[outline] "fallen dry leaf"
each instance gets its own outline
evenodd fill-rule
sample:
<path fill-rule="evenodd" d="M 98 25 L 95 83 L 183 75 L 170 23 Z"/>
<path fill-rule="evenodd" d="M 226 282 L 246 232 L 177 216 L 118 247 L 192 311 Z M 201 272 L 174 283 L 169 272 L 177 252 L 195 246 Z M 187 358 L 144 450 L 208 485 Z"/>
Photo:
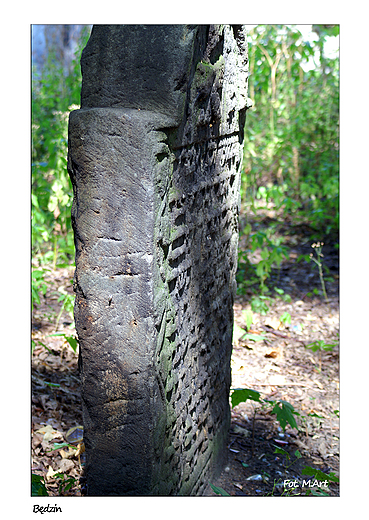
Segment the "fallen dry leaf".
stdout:
<path fill-rule="evenodd" d="M 247 429 L 243 427 L 236 424 L 235 424 L 232 429 L 235 434 L 239 434 L 245 437 L 249 437 L 250 433 Z"/>
<path fill-rule="evenodd" d="M 309 452 L 309 447 L 304 443 L 298 439 L 291 439 L 291 441 L 290 442 L 295 445 L 302 451 Z"/>
<path fill-rule="evenodd" d="M 35 432 L 32 437 L 32 448 L 35 448 L 40 445 L 43 439 L 43 435 L 41 433 L 37 433 Z"/>
<path fill-rule="evenodd" d="M 63 473 L 68 471 L 69 470 L 74 467 L 74 463 L 71 460 L 67 459 L 62 459 L 59 464 L 58 467 L 58 472 L 59 472 Z"/>
<path fill-rule="evenodd" d="M 75 452 L 75 456 L 78 457 L 85 452 L 85 446 L 83 442 L 78 444 L 77 449 Z"/>
<path fill-rule="evenodd" d="M 276 358 L 280 355 L 280 351 L 278 350 L 273 350 L 269 351 L 267 354 L 266 353 L 264 357 L 269 358 Z"/>
<path fill-rule="evenodd" d="M 54 429 L 51 425 L 47 425 L 47 426 L 41 428 L 35 431 L 36 434 L 39 433 L 43 434 L 43 441 L 49 441 L 57 437 L 63 437 L 62 433 Z"/>
<path fill-rule="evenodd" d="M 76 456 L 76 450 L 70 447 L 69 446 L 68 451 L 62 450 L 61 448 L 59 452 L 63 459 L 67 459 L 72 458 L 75 454 Z"/>
<path fill-rule="evenodd" d="M 46 479 L 48 480 L 54 477 L 54 475 L 59 471 L 54 471 L 50 465 L 48 471 L 46 475 Z"/>
<path fill-rule="evenodd" d="M 283 325 L 279 319 L 275 316 L 271 317 L 267 317 L 265 321 L 265 325 L 270 327 L 275 330 L 282 330 L 283 326 Z"/>

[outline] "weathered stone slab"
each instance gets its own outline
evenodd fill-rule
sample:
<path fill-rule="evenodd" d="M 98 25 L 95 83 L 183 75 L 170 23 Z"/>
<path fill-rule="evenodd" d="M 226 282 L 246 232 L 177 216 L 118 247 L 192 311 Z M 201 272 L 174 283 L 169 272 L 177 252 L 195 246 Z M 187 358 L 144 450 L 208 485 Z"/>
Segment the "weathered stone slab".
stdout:
<path fill-rule="evenodd" d="M 212 477 L 224 464 L 230 416 L 229 404 L 230 360 L 232 344 L 234 279 L 237 263 L 239 188 L 243 132 L 247 99 L 247 60 L 245 32 L 241 26 L 179 26 L 95 26 L 82 58 L 83 81 L 82 109 L 70 115 L 68 166 L 74 189 L 72 216 L 76 247 L 75 318 L 80 347 L 83 411 L 87 460 L 86 471 L 88 495 L 201 495 Z"/>

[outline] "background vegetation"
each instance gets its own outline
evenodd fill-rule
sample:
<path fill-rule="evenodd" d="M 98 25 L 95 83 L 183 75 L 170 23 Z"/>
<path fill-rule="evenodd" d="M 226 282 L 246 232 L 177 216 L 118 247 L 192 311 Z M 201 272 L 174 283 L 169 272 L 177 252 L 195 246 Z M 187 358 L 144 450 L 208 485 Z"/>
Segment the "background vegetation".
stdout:
<path fill-rule="evenodd" d="M 79 63 L 82 50 L 88 39 L 90 33 L 86 31 L 83 36 L 78 48 L 70 70 L 66 73 L 62 63 L 56 59 L 56 49 L 49 54 L 45 65 L 40 71 L 33 68 L 32 75 L 32 186 L 31 194 L 32 210 L 31 228 L 32 232 L 32 256 L 39 266 L 50 264 L 53 268 L 74 262 L 74 253 L 73 234 L 71 230 L 71 218 L 72 188 L 67 171 L 68 120 L 70 111 L 80 108 L 81 72 Z"/>
<path fill-rule="evenodd" d="M 301 26 L 254 26 L 249 33 L 249 96 L 255 105 L 247 113 L 241 193 L 242 207 L 239 262 L 238 283 L 240 293 L 258 280 L 260 292 L 268 292 L 267 282 L 273 267 L 279 267 L 283 259 L 288 257 L 289 252 L 282 233 L 276 234 L 276 221 L 254 226 L 256 220 L 265 218 L 265 210 L 272 210 L 274 218 L 290 224 L 304 226 L 313 241 L 318 240 L 338 244 L 339 212 L 339 65 L 338 52 L 331 58 L 327 53 L 327 43 L 336 43 L 338 51 L 338 26 L 313 25 L 307 40 L 300 31 Z M 249 261 L 257 250 L 262 253 L 258 263 Z M 304 34 L 309 26 L 303 26 Z"/>
<path fill-rule="evenodd" d="M 338 245 L 339 161 L 339 66 L 338 57 L 330 58 L 326 53 L 326 41 L 338 35 L 338 26 L 313 26 L 309 40 L 304 39 L 298 26 L 260 26 L 252 27 L 249 33 L 249 61 L 250 69 L 249 96 L 254 104 L 247 116 L 241 193 L 242 199 L 238 284 L 240 294 L 250 288 L 258 293 L 268 293 L 268 281 L 273 267 L 279 266 L 289 252 L 282 235 L 276 235 L 273 225 L 253 226 L 251 215 L 257 216 L 263 208 L 272 209 L 282 221 L 291 221 L 307 225 L 317 240 L 333 239 Z M 79 61 L 81 52 L 87 41 L 89 35 L 87 30 L 80 43 L 71 71 L 67 74 L 51 52 L 42 72 L 33 74 L 32 91 L 32 288 L 32 304 L 36 306 L 48 288 L 43 276 L 47 271 L 74 264 L 74 248 L 70 214 L 72 199 L 72 189 L 67 170 L 67 127 L 69 112 L 79 107 L 81 80 Z M 256 251 L 261 252 L 258 261 L 250 261 Z"/>
<path fill-rule="evenodd" d="M 252 459 L 241 463 L 251 471 L 259 472 L 268 442 L 261 440 L 258 453 L 254 433 L 257 411 L 264 409 L 276 417 L 281 429 L 275 442 L 283 443 L 273 447 L 273 468 L 286 471 L 301 458 L 297 449 L 293 456 L 284 449 L 287 443 L 280 439 L 287 425 L 302 432 L 319 442 L 321 420 L 327 421 L 322 436 L 335 433 L 330 416 L 339 414 L 331 407 L 336 396 L 335 377 L 336 358 L 325 356 L 338 346 L 332 337 L 336 322 L 333 310 L 325 322 L 317 314 L 314 327 L 306 326 L 307 334 L 300 337 L 303 320 L 297 321 L 305 311 L 296 312 L 287 289 L 289 281 L 281 288 L 279 274 L 285 260 L 287 273 L 295 266 L 296 250 L 303 253 L 296 261 L 316 263 L 315 276 L 321 280 L 312 291 L 329 305 L 325 283 L 328 277 L 323 250 L 327 245 L 338 248 L 339 205 L 339 60 L 328 54 L 327 44 L 338 36 L 338 26 L 312 26 L 309 36 L 301 26 L 250 26 L 249 39 L 249 95 L 254 105 L 247 113 L 241 188 L 240 241 L 237 279 L 238 293 L 247 306 L 234 314 L 239 324 L 234 326 L 234 351 L 247 350 L 248 365 L 255 363 L 255 372 L 265 364 L 265 358 L 277 358 L 283 350 L 284 338 L 288 338 L 289 365 L 279 360 L 277 365 L 295 381 L 297 367 L 302 366 L 300 381 L 317 384 L 318 391 L 311 390 L 304 401 L 298 400 L 299 411 L 288 402 L 287 388 L 271 399 L 258 391 L 246 388 L 231 389 L 232 408 L 247 400 L 253 407 L 251 451 Z M 54 458 L 39 446 L 45 432 L 39 427 L 55 415 L 74 428 L 80 417 L 79 383 L 70 367 L 76 367 L 77 340 L 74 332 L 72 278 L 74 262 L 74 246 L 71 225 L 72 188 L 67 171 L 67 141 L 69 112 L 79 108 L 81 83 L 80 56 L 90 34 L 87 26 L 70 69 L 66 72 L 56 50 L 50 53 L 42 70 L 32 71 L 32 188 L 31 192 L 32 268 L 32 333 L 33 389 L 32 404 L 38 429 L 33 432 L 34 462 L 31 491 L 36 495 L 67 494 L 76 489 L 81 468 L 54 450 L 66 447 L 65 443 L 53 443 Z M 339 479 L 329 470 L 325 473 L 305 465 L 300 475 L 311 475 L 334 483 Z M 263 465 L 261 473 L 246 478 L 248 489 L 252 480 L 272 473 L 270 466 Z M 263 342 L 268 334 L 273 337 L 265 355 L 263 349 L 253 348 L 253 343 Z M 317 356 L 317 364 L 311 356 L 306 369 L 306 350 Z M 224 489 L 211 485 L 215 493 L 229 495 Z M 259 318 L 267 315 L 269 329 L 265 328 Z M 67 387 L 68 399 L 55 394 Z M 279 458 L 286 459 L 285 470 L 275 460 Z M 316 419 L 319 423 L 315 430 L 309 423 Z M 320 398 L 325 407 L 316 409 Z M 278 306 L 278 297 L 286 306 Z M 271 303 L 275 297 L 274 316 Z M 304 269 L 298 282 L 307 274 Z M 294 364 L 297 358 L 302 361 L 301 365 Z M 65 322 L 65 312 L 71 317 Z"/>

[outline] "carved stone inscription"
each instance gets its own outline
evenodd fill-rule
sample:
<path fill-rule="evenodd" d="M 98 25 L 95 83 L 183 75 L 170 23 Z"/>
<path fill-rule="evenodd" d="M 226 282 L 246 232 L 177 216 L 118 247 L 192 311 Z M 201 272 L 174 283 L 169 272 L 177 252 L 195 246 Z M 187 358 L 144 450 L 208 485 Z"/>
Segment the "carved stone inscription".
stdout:
<path fill-rule="evenodd" d="M 224 465 L 230 416 L 229 397 L 233 318 L 233 301 L 237 255 L 240 164 L 247 97 L 247 54 L 243 26 L 95 26 L 82 58 L 83 82 L 82 109 L 70 115 L 68 166 L 74 189 L 72 216 L 76 247 L 75 310 L 76 329 L 79 337 L 85 444 L 87 489 L 88 495 L 202 495 L 209 480 Z M 159 62 L 146 57 L 147 53 L 160 54 L 159 49 L 170 57 Z M 131 94 L 134 85 L 140 84 L 136 97 Z M 133 72 L 133 63 L 137 77 L 133 81 L 127 70 Z M 158 74 L 152 73 L 155 66 L 161 68 Z M 151 78 L 145 90 L 145 77 Z"/>

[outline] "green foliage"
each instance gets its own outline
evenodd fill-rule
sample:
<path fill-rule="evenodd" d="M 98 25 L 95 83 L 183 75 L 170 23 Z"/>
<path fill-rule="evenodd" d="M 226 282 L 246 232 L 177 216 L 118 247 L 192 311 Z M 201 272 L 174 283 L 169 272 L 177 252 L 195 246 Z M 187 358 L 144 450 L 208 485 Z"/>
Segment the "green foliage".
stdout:
<path fill-rule="evenodd" d="M 253 314 L 252 310 L 248 309 L 244 309 L 243 311 L 242 309 L 242 315 L 246 323 L 246 327 L 248 331 L 249 330 L 253 322 Z"/>
<path fill-rule="evenodd" d="M 318 267 L 319 272 L 319 276 L 321 283 L 323 293 L 326 303 L 328 299 L 325 286 L 323 271 L 323 265 L 322 260 L 321 260 L 324 256 L 322 252 L 322 248 L 324 244 L 323 242 L 318 242 L 313 244 L 312 244 L 311 248 L 312 247 L 317 256 L 317 258 L 314 257 L 312 252 L 310 255 L 310 258 Z"/>
<path fill-rule="evenodd" d="M 256 334 L 251 334 L 247 333 L 241 338 L 246 340 L 247 339 L 251 340 L 255 342 L 262 341 L 267 338 L 264 336 Z"/>
<path fill-rule="evenodd" d="M 278 421 L 284 431 L 288 423 L 293 428 L 299 429 L 294 416 L 298 416 L 302 419 L 305 419 L 299 412 L 295 411 L 293 406 L 289 403 L 283 400 L 277 401 L 262 399 L 260 393 L 254 390 L 245 388 L 238 388 L 231 391 L 231 404 L 233 408 L 243 402 L 250 400 L 270 408 L 271 413 L 275 414 Z M 311 487 L 307 485 L 303 486 L 296 480 L 295 488 L 291 480 L 291 487 L 285 485 L 281 494 L 283 496 L 295 496 L 301 494 L 298 490 L 301 486 L 304 495 L 328 496 L 328 484 L 332 482 L 339 482 L 339 478 L 332 472 L 328 474 L 309 466 L 305 466 L 300 474 L 315 477 Z M 285 469 L 287 474 L 289 469 L 297 460 L 303 458 L 298 449 L 294 453 L 295 459 L 291 461 L 291 454 L 279 446 L 275 446 L 274 453 L 285 456 Z M 273 496 L 277 486 L 282 486 L 283 478 L 274 481 L 273 489 L 269 495 Z M 220 488 L 215 488 L 215 486 L 211 485 L 215 492 L 222 495 L 226 492 Z M 322 419 L 318 414 L 310 413 L 309 416 L 313 416 Z M 334 413 L 339 414 L 338 410 L 334 410 Z M 322 490 L 323 484 L 326 491 Z"/>
<path fill-rule="evenodd" d="M 302 471 L 302 475 L 312 476 L 319 484 L 324 483 L 328 485 L 332 482 L 338 483 L 339 479 L 332 471 L 328 474 L 318 469 L 313 468 L 307 465 Z M 311 494 L 317 496 L 328 496 L 327 492 L 318 487 L 316 488 L 312 487 L 305 490 L 306 496 Z"/>
<path fill-rule="evenodd" d="M 267 302 L 271 300 L 271 298 L 266 296 L 258 295 L 260 296 L 253 296 L 251 299 L 251 307 L 253 312 L 258 313 L 262 315 L 266 315 L 269 310 L 269 308 Z"/>
<path fill-rule="evenodd" d="M 288 423 L 293 428 L 297 428 L 297 424 L 294 415 L 300 415 L 294 409 L 291 404 L 283 400 L 277 402 L 272 400 L 266 400 L 261 397 L 260 393 L 251 389 L 239 388 L 237 389 L 233 389 L 231 395 L 231 403 L 233 408 L 242 402 L 246 402 L 248 399 L 259 403 L 265 406 L 272 407 L 271 412 L 272 414 L 276 414 L 276 418 L 284 431 Z"/>
<path fill-rule="evenodd" d="M 329 496 L 329 484 L 333 482 L 338 484 L 339 478 L 332 471 L 328 474 L 318 469 L 316 469 L 310 466 L 306 466 L 301 470 L 301 475 L 305 476 L 309 476 L 313 478 L 311 487 L 305 484 L 305 486 L 301 486 L 301 482 L 296 479 L 295 480 L 287 479 L 287 482 L 290 482 L 290 486 L 284 486 L 281 496 L 289 497 L 303 494 L 306 496 L 310 495 L 319 496 Z M 291 460 L 290 454 L 284 449 L 279 447 L 275 447 L 274 453 L 284 456 L 286 460 L 285 469 L 287 473 L 291 466 L 298 460 L 302 458 L 301 453 L 297 449 L 294 453 L 295 459 Z M 222 496 L 230 496 L 224 489 L 215 486 L 209 482 L 210 485 L 214 492 Z M 273 488 L 270 494 L 265 496 L 274 496 L 275 490 L 277 486 L 281 486 L 283 479 L 274 480 Z M 247 467 L 247 464 L 242 463 L 243 466 Z M 323 485 L 326 492 L 322 489 Z M 299 489 L 303 490 L 300 493 Z"/>
<path fill-rule="evenodd" d="M 322 481 L 327 480 L 331 482 L 339 483 L 339 479 L 332 471 L 328 474 L 325 473 L 318 469 L 315 469 L 309 466 L 307 466 L 302 470 L 302 474 L 304 475 L 313 476 L 318 480 Z"/>
<path fill-rule="evenodd" d="M 304 41 L 301 32 L 294 26 L 269 25 L 265 26 L 260 25 L 249 32 L 249 51 L 250 69 L 249 94 L 255 103 L 248 113 L 246 129 L 244 156 L 244 176 L 242 184 L 252 204 L 257 195 L 268 201 L 273 200 L 277 206 L 282 206 L 289 212 L 306 219 L 317 229 L 338 229 L 338 170 L 339 78 L 338 59 L 328 59 L 324 53 L 324 40 L 332 34 L 321 26 L 314 26 L 317 35 L 315 41 Z M 305 66 L 310 58 L 320 60 L 320 65 L 310 70 Z"/>
<path fill-rule="evenodd" d="M 276 447 L 274 453 L 281 454 L 285 456 L 288 461 L 290 458 L 290 454 L 286 451 L 283 449 L 279 447 Z M 295 452 L 296 460 L 302 457 L 299 451 L 297 449 Z"/>
<path fill-rule="evenodd" d="M 338 344 L 336 343 L 330 344 L 326 344 L 324 340 L 318 340 L 316 341 L 311 343 L 305 346 L 310 349 L 314 352 L 321 351 L 332 351 L 332 349 Z"/>
<path fill-rule="evenodd" d="M 290 303 L 291 301 L 292 300 L 290 295 L 283 292 L 285 291 L 279 288 L 275 287 L 274 286 L 274 291 L 277 292 L 278 296 L 285 302 Z M 289 313 L 284 313 L 287 314 Z"/>
<path fill-rule="evenodd" d="M 326 344 L 324 340 L 317 340 L 307 345 L 305 345 L 305 347 L 311 350 L 315 353 L 316 352 L 318 352 L 319 356 L 319 371 L 323 370 L 322 369 L 322 352 L 332 351 L 335 346 L 339 343 Z"/>
<path fill-rule="evenodd" d="M 290 218 L 295 223 L 306 223 L 320 236 L 338 233 L 339 215 L 339 60 L 326 57 L 325 44 L 327 38 L 336 36 L 340 30 L 338 26 L 329 27 L 318 25 L 312 26 L 314 37 L 306 41 L 296 26 L 270 25 L 258 25 L 249 32 L 249 96 L 254 102 L 246 118 L 244 155 L 241 185 L 241 196 L 244 209 L 256 213 L 261 208 L 272 208 L 283 218 Z M 246 245 L 239 253 L 239 267 L 237 277 L 239 292 L 244 295 L 247 288 L 259 281 L 261 293 L 266 292 L 266 283 L 273 267 L 279 267 L 288 250 L 273 236 L 265 237 L 265 232 L 260 230 L 253 234 L 250 223 L 240 231 Z M 257 264 L 251 262 L 252 255 L 258 248 L 261 258 Z"/>
<path fill-rule="evenodd" d="M 48 493 L 45 484 L 44 479 L 41 475 L 32 474 L 31 485 L 31 495 L 34 496 L 48 496 Z"/>
<path fill-rule="evenodd" d="M 58 327 L 58 325 L 63 312 L 66 311 L 69 315 L 73 323 L 74 319 L 74 308 L 75 296 L 76 295 L 67 293 L 64 288 L 59 288 L 58 293 L 54 293 L 59 295 L 58 300 L 58 302 L 63 302 L 56 320 L 56 330 Z"/>
<path fill-rule="evenodd" d="M 215 493 L 220 495 L 223 496 L 230 496 L 225 490 L 220 487 L 215 486 L 211 483 L 209 481 L 209 483 L 211 487 Z"/>
<path fill-rule="evenodd" d="M 59 481 L 59 495 L 63 494 L 67 491 L 74 486 L 77 481 L 77 479 L 73 477 L 65 475 L 64 473 L 56 473 L 53 477 Z"/>
<path fill-rule="evenodd" d="M 262 341 L 266 339 L 266 336 L 260 335 L 258 334 L 246 333 L 245 330 L 240 327 L 236 324 L 234 324 L 233 333 L 233 340 L 236 341 L 241 340 L 239 339 L 246 340 L 250 340 L 255 342 Z"/>
<path fill-rule="evenodd" d="M 41 71 L 32 69 L 32 99 L 31 116 L 32 120 L 31 139 L 32 174 L 31 195 L 31 240 L 33 264 L 31 279 L 32 309 L 41 303 L 41 296 L 45 295 L 48 287 L 45 277 L 46 272 L 59 267 L 70 266 L 74 261 L 74 244 L 71 221 L 72 188 L 67 169 L 68 120 L 70 111 L 79 108 L 81 83 L 80 57 L 89 35 L 89 30 L 86 26 L 69 71 L 64 70 L 62 63 L 56 59 L 56 51 L 52 48 Z M 61 288 L 57 294 L 62 305 L 56 320 L 56 330 L 63 311 L 68 312 L 73 320 L 73 311 L 74 297 Z M 71 337 L 66 339 L 74 350 L 76 349 L 76 340 Z M 32 352 L 36 344 L 32 340 Z"/>
<path fill-rule="evenodd" d="M 297 429 L 297 425 L 294 416 L 295 411 L 292 405 L 284 400 L 281 400 L 273 405 L 272 413 L 276 414 L 278 421 L 284 431 L 288 423 L 291 427 Z"/>
<path fill-rule="evenodd" d="M 43 278 L 45 271 L 44 269 L 37 269 L 32 271 L 31 278 L 31 293 L 32 311 L 35 304 L 40 304 L 41 302 L 40 298 L 40 294 L 44 296 L 47 291 L 47 285 Z"/>
<path fill-rule="evenodd" d="M 231 398 L 232 408 L 233 408 L 242 402 L 246 402 L 249 399 L 254 401 L 261 402 L 260 399 L 260 393 L 251 389 L 241 388 L 239 389 L 235 389 L 232 391 Z"/>
<path fill-rule="evenodd" d="M 246 250 L 239 253 L 239 263 L 237 275 L 237 280 L 240 293 L 244 293 L 248 285 L 254 284 L 257 279 L 259 283 L 261 294 L 268 290 L 265 283 L 270 274 L 273 266 L 279 268 L 284 258 L 288 258 L 289 255 L 287 247 L 281 244 L 282 238 L 270 238 L 267 232 L 259 230 L 254 233 L 250 233 L 251 226 L 248 225 L 243 232 L 247 237 L 248 246 Z M 261 259 L 255 264 L 250 263 L 249 256 L 259 250 Z"/>
<path fill-rule="evenodd" d="M 74 352 L 78 351 L 77 350 L 78 344 L 78 340 L 73 336 L 66 335 L 65 333 L 55 333 L 57 334 L 52 334 L 49 336 L 57 336 L 64 337 L 64 338 L 69 345 L 70 345 Z"/>
<path fill-rule="evenodd" d="M 306 485 L 303 487 L 297 480 L 291 481 L 291 486 L 283 487 L 282 496 L 295 496 L 301 494 L 298 490 L 301 486 L 304 495 L 307 496 L 311 494 L 317 496 L 329 496 L 329 494 L 320 487 L 324 484 L 326 490 L 328 491 L 329 483 L 333 482 L 338 483 L 340 479 L 331 471 L 329 475 L 321 471 L 310 466 L 306 466 L 302 469 L 301 474 L 313 477 L 312 488 Z M 302 457 L 299 451 L 297 449 L 294 454 L 296 459 L 292 461 L 289 453 L 285 450 L 279 447 L 275 447 L 274 453 L 285 456 L 287 463 L 285 469 L 288 470 L 296 461 Z M 280 485 L 283 479 L 278 479 L 274 484 L 273 489 L 270 495 L 273 497 L 276 486 Z"/>
<path fill-rule="evenodd" d="M 280 321 L 286 325 L 291 324 L 291 316 L 288 312 L 284 312 L 282 316 L 280 317 Z"/>
<path fill-rule="evenodd" d="M 73 450 L 77 450 L 77 447 L 65 442 L 61 442 L 63 443 L 54 443 L 53 446 L 55 446 L 51 449 L 46 451 L 50 452 L 58 450 L 65 447 L 75 449 Z"/>
<path fill-rule="evenodd" d="M 67 170 L 67 161 L 68 119 L 70 111 L 79 108 L 80 100 L 81 75 L 79 62 L 82 49 L 85 45 L 88 37 L 86 30 L 78 49 L 70 71 L 66 74 L 61 63 L 56 60 L 53 51 L 49 54 L 47 61 L 40 73 L 33 69 L 32 80 L 32 141 L 31 145 L 32 165 L 31 209 L 31 230 L 32 252 L 33 257 L 38 256 L 40 263 L 52 262 L 53 268 L 57 265 L 70 264 L 74 256 L 73 235 L 70 231 L 71 227 L 71 215 L 72 189 Z"/>

